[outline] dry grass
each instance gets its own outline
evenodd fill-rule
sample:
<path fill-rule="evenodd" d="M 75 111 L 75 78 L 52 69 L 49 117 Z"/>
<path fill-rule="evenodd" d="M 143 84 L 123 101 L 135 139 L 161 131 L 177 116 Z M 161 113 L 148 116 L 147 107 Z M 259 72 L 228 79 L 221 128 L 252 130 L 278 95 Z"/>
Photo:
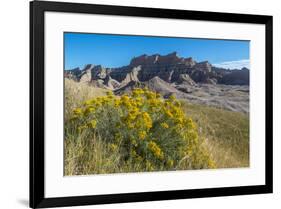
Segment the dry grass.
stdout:
<path fill-rule="evenodd" d="M 210 152 L 218 168 L 249 167 L 249 116 L 242 113 L 229 111 L 222 109 L 200 105 L 191 104 L 184 102 L 184 105 L 186 113 L 189 116 L 197 123 L 199 129 L 199 133 L 200 137 L 204 139 L 204 142 L 207 148 Z"/>
<path fill-rule="evenodd" d="M 219 109 L 202 105 L 191 104 L 184 100 L 182 104 L 187 116 L 192 118 L 197 125 L 199 137 L 203 144 L 210 154 L 217 168 L 249 167 L 249 118 L 246 114 Z M 79 135 L 75 134 L 68 134 L 65 139 L 65 175 L 77 175 L 82 174 L 84 175 L 96 173 L 113 173 L 136 172 L 145 170 L 142 163 L 125 163 L 117 149 L 114 153 L 99 135 L 86 135 L 89 133 L 85 132 Z M 102 89 L 65 79 L 65 121 L 69 120 L 72 114 L 73 109 L 80 106 L 86 100 L 105 95 L 108 90 Z M 71 131 L 66 128 L 65 131 Z"/>
<path fill-rule="evenodd" d="M 86 100 L 97 97 L 102 96 L 106 94 L 107 90 L 88 85 L 87 83 L 79 83 L 69 79 L 65 79 L 65 91 L 64 89 L 65 97 L 65 119 L 67 120 L 70 116 L 72 114 L 70 111 L 79 106 Z"/>

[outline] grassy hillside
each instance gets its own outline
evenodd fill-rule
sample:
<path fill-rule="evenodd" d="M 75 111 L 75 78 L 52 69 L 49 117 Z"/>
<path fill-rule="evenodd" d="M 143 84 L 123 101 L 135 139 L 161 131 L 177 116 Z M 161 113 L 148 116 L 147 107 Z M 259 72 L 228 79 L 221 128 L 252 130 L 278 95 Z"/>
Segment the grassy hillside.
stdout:
<path fill-rule="evenodd" d="M 85 101 L 92 98 L 105 95 L 107 91 L 107 90 L 99 88 L 93 87 L 95 86 L 90 86 L 86 83 L 79 83 L 69 79 L 65 79 L 65 87 L 64 91 L 65 103 L 65 120 L 66 120 L 71 116 L 72 112 L 73 109 L 79 106 Z"/>
<path fill-rule="evenodd" d="M 249 167 L 249 116 L 245 114 L 238 112 L 234 112 L 222 109 L 200 105 L 190 104 L 186 102 L 183 102 L 183 106 L 187 115 L 191 117 L 196 123 L 198 127 L 199 136 L 204 140 L 204 144 L 210 152 L 218 168 L 241 167 Z"/>
<path fill-rule="evenodd" d="M 157 147 L 152 138 L 146 145 L 142 140 L 136 149 L 130 141 L 117 143 L 110 141 L 111 136 L 117 131 L 121 131 L 124 137 L 134 136 L 135 131 L 127 128 L 127 126 L 119 127 L 115 130 L 114 126 L 97 126 L 95 121 L 95 127 L 94 131 L 76 131 L 80 126 L 73 126 L 73 109 L 78 108 L 87 100 L 105 95 L 107 90 L 93 87 L 86 84 L 78 83 L 65 79 L 65 175 L 82 175 L 97 173 L 135 172 L 159 170 L 176 170 L 189 169 L 216 168 L 244 167 L 249 166 L 249 120 L 248 116 L 241 113 L 233 112 L 202 105 L 189 104 L 186 100 L 181 102 L 181 108 L 187 121 L 191 118 L 192 131 L 187 133 L 192 151 L 184 158 L 172 153 L 178 153 L 179 149 L 174 146 L 180 142 L 176 136 L 181 137 L 181 133 L 167 132 L 171 135 L 159 134 L 162 138 Z M 114 114 L 114 107 L 107 106 L 110 108 L 102 109 L 102 116 L 106 115 L 111 117 L 102 117 L 103 124 L 110 124 L 117 119 Z M 162 159 L 162 151 L 169 154 L 169 159 Z M 153 123 L 157 128 L 157 124 L 164 125 L 152 117 Z M 87 120 L 83 117 L 78 123 L 83 123 Z M 153 112 L 146 111 L 153 116 Z M 155 131 L 164 132 L 155 128 Z M 157 106 L 165 104 L 160 102 Z M 147 150 L 153 151 L 151 155 Z M 131 133 L 127 136 L 125 136 L 127 132 Z M 112 100 L 118 97 L 113 96 Z"/>

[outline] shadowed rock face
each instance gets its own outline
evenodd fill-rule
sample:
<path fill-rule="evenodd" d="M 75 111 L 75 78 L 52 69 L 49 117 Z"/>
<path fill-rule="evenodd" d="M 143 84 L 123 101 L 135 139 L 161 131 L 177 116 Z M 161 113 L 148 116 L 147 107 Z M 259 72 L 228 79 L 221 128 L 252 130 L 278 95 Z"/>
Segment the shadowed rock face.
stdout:
<path fill-rule="evenodd" d="M 80 74 L 81 74 L 81 71 L 78 67 L 71 70 L 65 71 L 64 72 L 64 77 L 67 78 L 72 79 L 77 81 L 81 79 L 78 79 Z"/>
<path fill-rule="evenodd" d="M 246 67 L 241 70 L 229 70 L 212 66 L 208 61 L 200 62 L 194 61 L 191 57 L 187 58 L 179 57 L 176 52 L 174 52 L 164 56 L 157 54 L 149 56 L 145 54 L 138 57 L 135 57 L 131 60 L 129 65 L 118 68 L 105 68 L 99 65 L 95 66 L 90 64 L 85 66 L 83 70 L 76 69 L 65 71 L 65 76 L 69 78 L 84 82 L 91 82 L 100 79 L 104 80 L 108 76 L 120 83 L 129 83 L 132 79 L 136 81 L 145 82 L 157 76 L 161 79 L 169 83 L 180 83 L 182 79 L 182 75 L 184 74 L 189 76 L 189 80 L 191 80 L 195 83 L 208 84 L 242 85 L 249 85 L 249 71 Z M 138 69 L 136 73 L 136 69 Z"/>
<path fill-rule="evenodd" d="M 157 54 L 149 56 L 144 54 L 131 60 L 129 65 L 118 68 L 105 68 L 100 65 L 96 65 L 88 64 L 81 70 L 77 68 L 65 71 L 65 77 L 80 82 L 85 82 L 98 87 L 113 90 L 115 94 L 122 94 L 129 91 L 137 87 L 147 87 L 152 90 L 161 93 L 165 98 L 172 94 L 181 99 L 187 99 L 192 102 L 220 107 L 235 111 L 248 113 L 249 78 L 249 69 L 245 68 L 238 70 L 237 69 L 231 70 L 212 66 L 208 61 L 201 62 L 197 62 L 190 57 L 188 58 L 179 57 L 176 52 L 174 52 L 164 56 Z"/>
<path fill-rule="evenodd" d="M 247 68 L 243 68 L 240 70 L 232 70 L 232 71 L 221 78 L 220 82 L 223 83 L 230 85 L 249 85 L 249 70 Z"/>
<path fill-rule="evenodd" d="M 147 81 L 151 79 L 156 76 L 167 82 L 174 82 L 178 79 L 180 74 L 185 73 L 191 69 L 196 63 L 192 58 L 182 58 L 178 57 L 177 53 L 173 51 L 173 53 L 163 56 L 156 54 L 151 56 L 143 55 L 132 59 L 130 63 L 129 68 L 131 68 L 137 66 L 142 66 L 142 70 L 139 73 L 139 80 L 143 82 Z"/>

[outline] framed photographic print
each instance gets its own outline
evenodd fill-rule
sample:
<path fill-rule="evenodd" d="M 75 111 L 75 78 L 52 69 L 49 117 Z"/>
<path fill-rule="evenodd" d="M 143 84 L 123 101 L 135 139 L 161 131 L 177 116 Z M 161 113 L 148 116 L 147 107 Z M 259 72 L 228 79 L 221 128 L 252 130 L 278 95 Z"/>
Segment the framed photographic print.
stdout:
<path fill-rule="evenodd" d="M 35 1 L 30 3 L 30 207 L 34 208 L 161 200 L 267 193 L 273 192 L 272 155 L 272 16 L 161 9 L 69 3 Z"/>

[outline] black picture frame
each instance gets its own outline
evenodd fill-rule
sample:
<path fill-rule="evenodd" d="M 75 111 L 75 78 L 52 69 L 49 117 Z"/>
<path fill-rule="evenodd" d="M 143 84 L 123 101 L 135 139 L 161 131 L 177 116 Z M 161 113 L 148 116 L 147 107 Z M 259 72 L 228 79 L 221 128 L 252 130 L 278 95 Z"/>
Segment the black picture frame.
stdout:
<path fill-rule="evenodd" d="M 166 200 L 188 198 L 196 198 L 220 196 L 226 196 L 269 193 L 273 193 L 273 90 L 273 69 L 273 17 L 261 15 L 240 14 L 209 12 L 179 10 L 148 8 L 86 4 L 38 1 L 30 2 L 30 208 L 36 208 L 84 205 L 147 201 Z M 46 198 L 44 192 L 44 174 L 45 170 L 44 163 L 44 105 L 45 103 L 44 96 L 44 13 L 47 11 L 95 14 L 146 17 L 151 18 L 155 17 L 159 18 L 180 19 L 244 23 L 261 24 L 265 24 L 265 29 L 266 45 L 265 49 L 266 89 L 266 117 L 265 138 L 266 142 L 265 151 L 266 155 L 265 176 L 265 185 L 215 188 L 168 191 L 116 194 L 64 197 Z"/>

